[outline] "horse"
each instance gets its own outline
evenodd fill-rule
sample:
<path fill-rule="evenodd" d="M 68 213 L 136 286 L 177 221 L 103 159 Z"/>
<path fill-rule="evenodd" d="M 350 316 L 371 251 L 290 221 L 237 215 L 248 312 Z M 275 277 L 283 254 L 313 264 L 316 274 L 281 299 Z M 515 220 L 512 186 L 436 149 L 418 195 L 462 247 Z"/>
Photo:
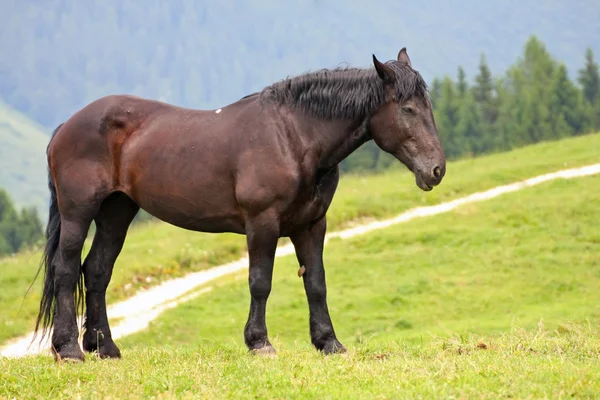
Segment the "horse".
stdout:
<path fill-rule="evenodd" d="M 250 311 L 243 333 L 248 351 L 260 354 L 276 354 L 268 338 L 265 316 L 266 305 L 271 290 L 275 251 L 279 237 L 290 237 L 302 274 L 308 304 L 310 340 L 315 349 L 327 355 L 347 351 L 337 338 L 328 309 L 323 255 L 327 213 L 339 181 L 339 163 L 366 142 L 372 140 L 384 151 L 391 154 L 414 173 L 416 184 L 424 192 L 441 183 L 446 171 L 445 155 L 438 135 L 426 84 L 419 72 L 413 68 L 405 47 L 401 49 L 396 60 L 381 62 L 372 54 L 372 67 L 322 69 L 284 79 L 217 110 L 196 110 L 130 95 L 110 95 L 98 99 L 81 108 L 54 130 L 46 151 L 50 200 L 45 246 L 38 274 L 43 271 L 43 290 L 34 331 L 46 335 L 52 329 L 51 347 L 55 360 L 85 361 L 85 352 L 96 352 L 102 358 L 121 358 L 121 351 L 113 341 L 108 321 L 105 296 L 115 262 L 121 251 L 130 225 L 140 208 L 162 221 L 187 230 L 214 233 L 229 232 L 246 236 L 249 270 Z M 82 264 L 82 248 L 92 222 L 97 226 L 91 248 Z M 77 311 L 84 314 L 82 346 L 78 341 Z"/>

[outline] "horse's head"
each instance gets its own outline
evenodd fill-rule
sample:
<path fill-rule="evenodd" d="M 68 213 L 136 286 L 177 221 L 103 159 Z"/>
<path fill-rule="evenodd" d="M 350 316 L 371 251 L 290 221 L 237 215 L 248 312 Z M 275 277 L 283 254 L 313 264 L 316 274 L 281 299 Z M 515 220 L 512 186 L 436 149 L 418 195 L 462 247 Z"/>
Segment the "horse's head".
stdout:
<path fill-rule="evenodd" d="M 382 82 L 384 99 L 383 103 L 372 115 L 369 124 L 369 128 L 372 138 L 381 149 L 393 155 L 409 168 L 415 174 L 417 186 L 427 192 L 440 183 L 446 172 L 446 165 L 445 154 L 439 139 L 432 111 L 431 104 L 427 96 L 427 87 L 421 75 L 413 69 L 405 48 L 399 52 L 397 61 L 382 63 L 373 55 L 373 61 L 378 75 Z"/>

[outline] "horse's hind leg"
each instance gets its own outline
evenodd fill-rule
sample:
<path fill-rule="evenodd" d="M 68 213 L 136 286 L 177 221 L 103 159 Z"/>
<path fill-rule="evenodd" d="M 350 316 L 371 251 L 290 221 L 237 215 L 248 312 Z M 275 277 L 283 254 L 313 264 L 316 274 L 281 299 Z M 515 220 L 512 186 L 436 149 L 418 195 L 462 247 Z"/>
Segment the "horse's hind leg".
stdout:
<path fill-rule="evenodd" d="M 84 355 L 78 343 L 79 333 L 76 318 L 76 311 L 77 305 L 74 300 L 74 294 L 80 279 L 81 253 L 92 218 L 86 218 L 83 214 L 76 217 L 61 217 L 60 237 L 56 256 L 52 260 L 54 275 L 46 278 L 52 282 L 55 299 L 54 312 L 54 329 L 52 335 L 52 348 L 55 358 L 84 361 Z"/>
<path fill-rule="evenodd" d="M 95 219 L 96 225 L 96 231 L 91 249 L 83 264 L 83 271 L 86 290 L 86 311 L 85 330 L 83 340 L 83 349 L 89 352 L 97 350 L 100 358 L 120 358 L 121 354 L 113 340 L 108 322 L 105 297 L 107 288 L 111 278 L 114 264 L 123 246 L 129 226 L 139 209 L 138 205 L 126 195 L 120 192 L 114 193 L 104 200 L 98 214 Z"/>

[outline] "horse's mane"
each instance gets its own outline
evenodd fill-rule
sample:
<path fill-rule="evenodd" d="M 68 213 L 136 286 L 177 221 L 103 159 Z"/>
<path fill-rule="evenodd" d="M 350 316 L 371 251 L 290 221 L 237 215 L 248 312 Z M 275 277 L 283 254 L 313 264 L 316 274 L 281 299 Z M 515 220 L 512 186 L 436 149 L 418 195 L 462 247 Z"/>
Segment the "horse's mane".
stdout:
<path fill-rule="evenodd" d="M 369 115 L 386 101 L 383 82 L 377 74 L 374 68 L 365 69 L 355 68 L 339 68 L 331 70 L 325 69 L 285 79 L 266 87 L 259 95 L 263 103 L 271 101 L 281 105 L 288 105 L 316 117 L 328 119 L 349 118 L 364 118 Z M 396 73 L 395 92 L 397 99 L 401 101 L 416 96 L 423 97 L 427 96 L 427 85 L 419 73 L 406 64 L 394 61 L 386 63 Z"/>

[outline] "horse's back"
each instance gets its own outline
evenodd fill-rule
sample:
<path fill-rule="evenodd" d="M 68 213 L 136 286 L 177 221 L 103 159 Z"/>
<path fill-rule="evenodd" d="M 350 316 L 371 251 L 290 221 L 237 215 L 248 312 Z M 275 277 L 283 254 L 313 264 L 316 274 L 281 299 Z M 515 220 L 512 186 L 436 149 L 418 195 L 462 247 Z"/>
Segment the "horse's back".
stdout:
<path fill-rule="evenodd" d="M 220 151 L 223 159 L 231 151 L 234 144 L 244 140 L 243 136 L 236 133 L 241 125 L 240 120 L 248 124 L 248 103 L 255 102 L 253 94 L 219 110 L 198 110 L 185 108 L 158 101 L 130 95 L 111 95 L 100 98 L 90 103 L 72 115 L 58 130 L 48 148 L 49 162 L 57 164 L 72 164 L 73 160 L 119 164 L 128 161 L 129 156 L 134 156 L 137 148 L 143 148 L 146 152 L 155 153 L 154 159 L 161 157 L 169 157 L 166 153 L 171 149 L 175 151 L 182 151 L 182 146 L 196 150 L 196 154 L 202 152 L 209 156 L 215 151 Z M 254 109 L 253 114 L 259 114 Z"/>
<path fill-rule="evenodd" d="M 277 199 L 291 197 L 299 185 L 298 157 L 287 137 L 290 126 L 276 108 L 261 105 L 255 93 L 220 109 L 214 110 L 192 110 L 134 96 L 114 95 L 101 98 L 81 109 L 62 126 L 53 141 L 49 156 L 53 161 L 55 175 L 66 177 L 57 186 L 64 186 L 64 181 L 71 180 L 68 192 L 73 193 L 76 188 L 82 193 L 74 196 L 73 203 L 103 198 L 114 192 L 123 192 L 144 209 L 162 220 L 184 228 L 215 232 L 224 231 L 243 232 L 244 226 L 242 208 L 250 210 L 267 206 Z"/>

